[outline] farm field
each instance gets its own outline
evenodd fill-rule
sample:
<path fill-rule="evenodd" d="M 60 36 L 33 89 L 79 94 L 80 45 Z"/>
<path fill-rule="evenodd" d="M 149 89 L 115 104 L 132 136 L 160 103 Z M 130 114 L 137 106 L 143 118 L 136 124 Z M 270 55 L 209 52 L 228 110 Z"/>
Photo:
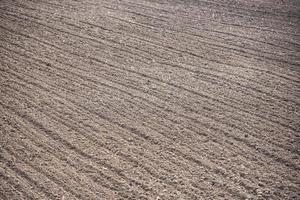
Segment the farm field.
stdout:
<path fill-rule="evenodd" d="M 0 0 L 0 200 L 40 199 L 67 200 L 71 199 L 90 200 L 94 199 L 109 200 L 120 199 L 179 200 L 268 199 L 273 200 L 300 199 L 300 2 L 296 0 L 231 0 L 77 0 Z"/>

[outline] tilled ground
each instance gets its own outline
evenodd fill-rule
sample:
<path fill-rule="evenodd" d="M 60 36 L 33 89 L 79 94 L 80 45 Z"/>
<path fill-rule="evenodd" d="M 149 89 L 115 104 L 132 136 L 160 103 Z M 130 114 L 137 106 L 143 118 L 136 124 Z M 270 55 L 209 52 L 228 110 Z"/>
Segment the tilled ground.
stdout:
<path fill-rule="evenodd" d="M 300 198 L 299 106 L 300 102 L 300 3 L 296 0 L 208 0 L 65 0 L 0 0 L 0 199 L 151 199 L 155 200 L 176 199 L 269 199 L 276 200 Z"/>

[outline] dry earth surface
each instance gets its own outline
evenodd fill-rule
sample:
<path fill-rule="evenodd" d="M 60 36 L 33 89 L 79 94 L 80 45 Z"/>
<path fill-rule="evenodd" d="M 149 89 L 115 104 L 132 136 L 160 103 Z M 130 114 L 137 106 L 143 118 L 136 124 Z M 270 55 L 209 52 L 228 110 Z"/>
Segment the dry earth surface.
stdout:
<path fill-rule="evenodd" d="M 33 199 L 151 199 L 155 200 L 222 199 L 268 199 L 273 200 L 300 199 L 300 152 L 299 148 L 300 60 L 300 1 L 293 0 L 97 0 L 0 0 L 0 199 L 6 200 Z"/>

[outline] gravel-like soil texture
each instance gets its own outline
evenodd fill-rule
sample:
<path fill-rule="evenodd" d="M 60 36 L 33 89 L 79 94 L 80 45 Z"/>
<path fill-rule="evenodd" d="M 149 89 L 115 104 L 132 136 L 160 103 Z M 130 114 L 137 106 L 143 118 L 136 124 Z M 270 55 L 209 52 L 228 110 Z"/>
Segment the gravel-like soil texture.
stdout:
<path fill-rule="evenodd" d="M 172 200 L 265 199 L 273 200 L 300 199 L 300 1 L 296 0 L 0 0 L 0 200 L 45 199 L 67 200 L 71 199 L 86 200 L 99 199 L 103 200 L 126 199 Z"/>

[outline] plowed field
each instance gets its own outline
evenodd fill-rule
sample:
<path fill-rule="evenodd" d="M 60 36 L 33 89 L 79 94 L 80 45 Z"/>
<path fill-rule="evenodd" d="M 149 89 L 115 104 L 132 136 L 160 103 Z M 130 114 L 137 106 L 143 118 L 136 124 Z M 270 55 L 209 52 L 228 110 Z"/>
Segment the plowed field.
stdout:
<path fill-rule="evenodd" d="M 34 199 L 81 200 L 104 199 L 194 200 L 203 199 L 268 199 L 273 200 L 300 199 L 300 49 L 300 2 L 295 0 L 86 0 L 0 0 L 0 199 L 6 200 Z"/>

